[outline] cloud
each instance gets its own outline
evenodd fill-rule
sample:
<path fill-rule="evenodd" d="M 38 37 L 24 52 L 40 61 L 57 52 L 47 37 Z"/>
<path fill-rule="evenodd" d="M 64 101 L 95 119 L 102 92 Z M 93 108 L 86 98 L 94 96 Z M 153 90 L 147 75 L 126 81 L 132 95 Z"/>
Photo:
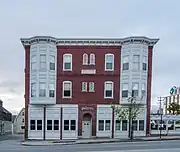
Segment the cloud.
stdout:
<path fill-rule="evenodd" d="M 122 37 L 134 35 L 143 35 L 151 37 L 158 37 L 161 39 L 154 48 L 153 65 L 152 103 L 156 104 L 158 96 L 164 96 L 169 94 L 169 88 L 174 85 L 179 85 L 180 81 L 179 77 L 180 73 L 178 69 L 180 52 L 179 50 L 180 20 L 179 21 L 180 8 L 179 10 L 180 0 L 169 1 L 159 0 L 153 0 L 149 1 L 145 0 L 113 0 L 113 2 L 109 0 L 93 0 L 89 1 L 79 0 L 76 1 L 72 0 L 54 0 L 52 3 L 47 0 L 35 0 L 27 1 L 15 0 L 9 6 L 9 1 L 2 1 L 0 7 L 1 12 L 0 15 L 1 20 L 0 37 L 1 54 L 0 57 L 0 94 L 6 94 L 4 100 L 5 105 L 13 110 L 18 108 L 23 105 L 24 101 L 23 95 L 24 89 L 24 50 L 20 41 L 20 37 L 28 37 L 38 35 L 47 35 L 64 38 L 71 37 Z"/>

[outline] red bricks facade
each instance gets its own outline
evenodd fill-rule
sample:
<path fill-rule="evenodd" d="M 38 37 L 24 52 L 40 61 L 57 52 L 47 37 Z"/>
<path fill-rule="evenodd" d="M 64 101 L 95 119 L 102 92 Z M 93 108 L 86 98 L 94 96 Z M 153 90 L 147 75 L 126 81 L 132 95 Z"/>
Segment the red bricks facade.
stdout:
<path fill-rule="evenodd" d="M 120 77 L 120 65 L 121 47 L 112 47 L 114 46 L 101 47 L 95 46 L 97 47 L 81 46 L 69 46 L 71 47 L 58 46 L 57 49 L 57 93 L 57 104 L 117 104 L 119 103 L 119 99 Z M 114 83 L 114 99 L 104 99 L 104 82 L 106 81 L 113 81 Z M 72 81 L 72 98 L 70 99 L 63 99 L 62 96 L 63 85 L 63 81 Z M 114 65 L 114 71 L 105 71 L 105 54 L 106 54 L 109 53 L 114 54 L 115 58 Z M 68 53 L 72 54 L 72 71 L 63 71 L 63 54 L 65 54 Z M 86 53 L 89 55 L 94 52 L 96 61 L 95 65 L 84 65 L 82 64 L 83 58 L 82 58 L 84 53 Z M 81 92 L 81 87 L 82 82 L 94 82 L 95 84 L 95 92 Z M 95 75 L 91 75 L 81 74 L 81 69 L 93 69 L 97 70 Z"/>

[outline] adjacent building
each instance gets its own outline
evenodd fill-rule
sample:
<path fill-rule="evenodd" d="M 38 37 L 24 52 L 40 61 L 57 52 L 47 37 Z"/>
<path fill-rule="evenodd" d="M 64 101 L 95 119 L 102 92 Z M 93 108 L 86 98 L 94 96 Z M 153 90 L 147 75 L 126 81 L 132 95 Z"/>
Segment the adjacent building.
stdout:
<path fill-rule="evenodd" d="M 11 128 L 12 124 L 12 114 L 7 110 L 3 107 L 3 102 L 4 101 L 0 100 L 0 135 L 3 134 L 8 134 L 12 132 L 12 126 Z"/>
<path fill-rule="evenodd" d="M 168 108 L 171 103 L 175 103 L 180 104 L 180 87 L 173 86 L 170 90 L 170 94 L 168 96 L 164 97 L 164 107 L 163 108 L 164 114 L 171 114 L 173 113 L 169 111 Z"/>
<path fill-rule="evenodd" d="M 154 45 L 158 42 L 158 39 L 153 39 L 145 37 L 130 37 L 115 39 L 62 39 L 46 36 L 38 36 L 29 38 L 22 38 L 21 41 L 25 50 L 25 139 L 70 139 L 100 137 L 106 137 L 115 138 L 128 136 L 128 120 L 119 121 L 111 107 L 112 104 L 127 104 L 129 95 L 133 91 L 135 96 L 139 97 L 137 102 L 142 102 L 145 108 L 134 122 L 135 135 L 140 136 L 145 136 L 150 134 L 150 118 L 151 96 L 152 63 L 153 49 Z"/>
<path fill-rule="evenodd" d="M 24 132 L 24 130 L 25 126 L 24 128 L 25 118 L 25 108 L 22 108 L 18 115 L 16 116 L 13 122 L 13 133 L 18 134 L 23 134 Z"/>

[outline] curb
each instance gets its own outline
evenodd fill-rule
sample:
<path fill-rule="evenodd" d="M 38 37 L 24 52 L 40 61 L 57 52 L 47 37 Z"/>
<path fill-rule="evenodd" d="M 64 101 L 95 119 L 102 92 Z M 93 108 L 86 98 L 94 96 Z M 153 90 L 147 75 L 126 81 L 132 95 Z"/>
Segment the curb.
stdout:
<path fill-rule="evenodd" d="M 121 143 L 126 142 L 126 143 L 130 142 L 128 143 L 135 142 L 140 142 L 155 141 L 161 141 L 176 140 L 180 140 L 180 138 L 174 138 L 170 139 L 172 138 L 166 139 L 168 138 L 162 139 L 164 138 L 160 138 L 156 139 L 136 139 L 132 140 L 126 139 L 128 140 L 123 140 L 107 141 L 97 141 L 81 142 L 74 142 L 58 143 L 53 142 L 42 144 L 35 144 L 21 143 L 21 145 L 26 146 L 56 146 L 65 145 L 69 145 L 84 144 L 93 144 L 108 143 L 117 143 L 117 142 Z"/>
<path fill-rule="evenodd" d="M 22 146 L 54 146 L 67 145 L 74 145 L 77 143 L 52 143 L 38 144 L 31 144 L 25 143 L 21 143 Z"/>

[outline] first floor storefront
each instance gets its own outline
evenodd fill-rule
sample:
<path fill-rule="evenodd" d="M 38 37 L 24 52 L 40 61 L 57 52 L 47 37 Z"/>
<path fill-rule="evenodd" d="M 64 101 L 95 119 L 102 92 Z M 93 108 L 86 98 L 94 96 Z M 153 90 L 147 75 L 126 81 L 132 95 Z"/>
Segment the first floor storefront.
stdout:
<path fill-rule="evenodd" d="M 42 106 L 40 105 L 28 105 L 28 120 L 26 124 L 28 125 L 28 139 L 40 139 L 44 140 L 53 139 L 58 139 L 62 140 L 67 139 L 90 138 L 96 137 L 119 138 L 128 138 L 128 120 L 118 120 L 113 111 L 110 105 L 94 105 L 96 104 L 88 105 L 69 105 L 64 104 L 64 105 L 57 104 L 55 105 Z M 133 128 L 135 136 L 146 136 L 146 112 L 142 112 L 137 119 L 133 121 Z"/>

